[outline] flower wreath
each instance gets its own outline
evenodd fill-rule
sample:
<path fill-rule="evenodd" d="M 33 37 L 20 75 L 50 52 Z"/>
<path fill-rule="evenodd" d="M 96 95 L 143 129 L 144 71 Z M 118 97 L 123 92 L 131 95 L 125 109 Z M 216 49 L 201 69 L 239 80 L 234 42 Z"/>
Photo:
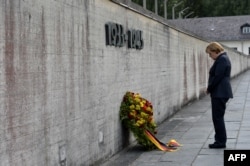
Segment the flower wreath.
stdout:
<path fill-rule="evenodd" d="M 166 144 L 162 143 L 153 135 L 157 133 L 156 128 L 157 126 L 153 118 L 153 107 L 151 103 L 147 100 L 141 97 L 139 93 L 127 92 L 126 93 L 123 98 L 120 108 L 120 118 L 123 124 L 132 131 L 138 143 L 145 147 L 146 149 L 151 150 L 157 148 L 158 148 L 163 151 L 174 151 L 178 149 L 181 145 L 176 140 L 172 139 Z"/>
<path fill-rule="evenodd" d="M 120 109 L 120 118 L 124 125 L 132 131 L 138 143 L 142 145 L 148 149 L 155 149 L 156 147 L 147 137 L 145 134 L 145 130 L 147 130 L 151 132 L 152 133 L 156 133 L 156 123 L 154 122 L 153 115 L 153 107 L 151 103 L 147 100 L 141 97 L 140 94 L 131 92 L 126 92 L 126 93 L 123 98 Z"/>

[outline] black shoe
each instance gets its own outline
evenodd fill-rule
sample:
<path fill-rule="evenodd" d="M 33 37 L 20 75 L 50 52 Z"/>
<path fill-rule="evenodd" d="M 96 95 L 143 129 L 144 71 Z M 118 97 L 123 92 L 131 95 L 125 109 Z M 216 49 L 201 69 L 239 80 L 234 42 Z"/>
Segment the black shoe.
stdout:
<path fill-rule="evenodd" d="M 222 148 L 226 148 L 226 145 L 225 144 L 221 144 L 215 143 L 213 144 L 209 144 L 209 148 L 216 149 Z"/>

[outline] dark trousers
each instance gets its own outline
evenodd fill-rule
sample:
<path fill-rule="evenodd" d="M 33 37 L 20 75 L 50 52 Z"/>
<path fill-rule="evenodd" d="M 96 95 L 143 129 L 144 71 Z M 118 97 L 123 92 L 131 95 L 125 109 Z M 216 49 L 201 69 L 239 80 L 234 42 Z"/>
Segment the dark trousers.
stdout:
<path fill-rule="evenodd" d="M 214 139 L 215 137 L 215 142 L 220 144 L 224 144 L 225 145 L 227 140 L 226 127 L 225 128 L 224 116 L 226 108 L 226 104 L 228 100 L 228 98 L 211 98 L 212 108 L 212 118 L 214 126 L 215 134 Z"/>

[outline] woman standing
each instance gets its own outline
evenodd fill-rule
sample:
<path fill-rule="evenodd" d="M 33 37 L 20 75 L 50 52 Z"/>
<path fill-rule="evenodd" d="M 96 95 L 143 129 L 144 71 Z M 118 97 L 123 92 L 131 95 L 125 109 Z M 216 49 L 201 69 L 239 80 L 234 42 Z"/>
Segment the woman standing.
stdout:
<path fill-rule="evenodd" d="M 212 112 L 212 118 L 215 132 L 215 136 L 214 137 L 215 141 L 213 144 L 209 144 L 209 148 L 225 148 L 226 146 L 227 137 L 225 124 L 224 120 L 224 116 L 226 108 L 226 104 L 229 99 L 229 98 L 233 98 L 233 96 L 230 81 L 231 67 L 231 63 L 229 58 L 228 57 L 226 52 L 224 52 L 224 48 L 218 43 L 216 42 L 212 42 L 207 46 L 206 51 L 209 55 L 214 61 L 214 62 L 211 68 L 210 67 L 208 83 L 207 92 L 211 96 Z"/>

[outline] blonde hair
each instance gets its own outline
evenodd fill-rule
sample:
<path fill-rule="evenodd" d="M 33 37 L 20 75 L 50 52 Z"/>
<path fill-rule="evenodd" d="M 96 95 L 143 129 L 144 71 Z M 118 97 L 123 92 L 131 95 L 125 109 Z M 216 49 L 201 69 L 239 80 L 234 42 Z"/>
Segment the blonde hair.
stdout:
<path fill-rule="evenodd" d="M 212 52 L 219 53 L 225 50 L 224 49 L 222 46 L 220 46 L 222 45 L 217 42 L 213 42 L 209 43 L 209 44 L 206 49 L 206 53 L 210 52 L 208 51 Z"/>

